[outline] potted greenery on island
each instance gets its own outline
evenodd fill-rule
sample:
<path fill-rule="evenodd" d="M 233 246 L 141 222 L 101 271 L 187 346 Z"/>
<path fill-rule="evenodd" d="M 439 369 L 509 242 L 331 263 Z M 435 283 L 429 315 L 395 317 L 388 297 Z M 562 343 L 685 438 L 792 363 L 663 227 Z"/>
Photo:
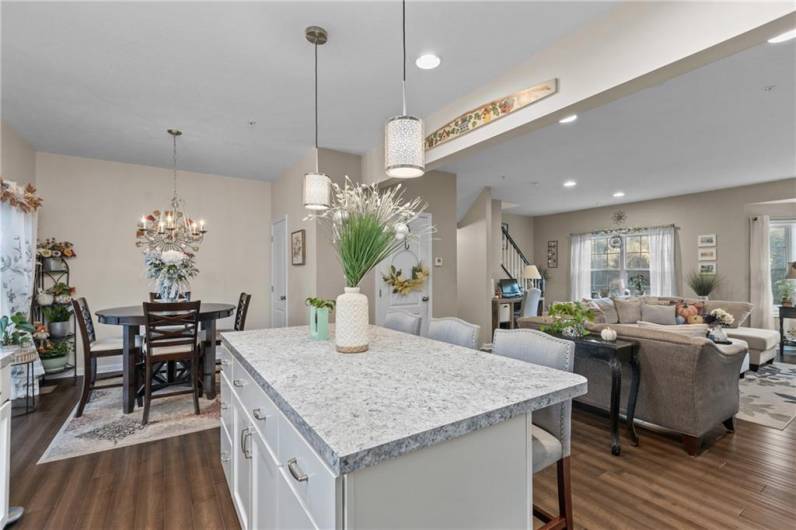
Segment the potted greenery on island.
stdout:
<path fill-rule="evenodd" d="M 328 326 L 330 313 L 334 310 L 336 301 L 319 298 L 309 297 L 305 300 L 305 304 L 309 306 L 310 310 L 309 318 L 310 332 L 310 338 L 317 340 L 326 340 L 329 336 Z"/>

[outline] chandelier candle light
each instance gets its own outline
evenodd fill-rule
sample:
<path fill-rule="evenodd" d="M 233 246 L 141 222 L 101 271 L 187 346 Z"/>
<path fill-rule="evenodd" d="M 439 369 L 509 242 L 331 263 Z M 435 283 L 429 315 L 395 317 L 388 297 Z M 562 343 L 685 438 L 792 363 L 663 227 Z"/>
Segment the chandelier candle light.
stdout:
<path fill-rule="evenodd" d="M 317 26 L 310 26 L 305 29 L 305 38 L 314 45 L 315 69 L 314 68 L 315 94 L 315 172 L 305 173 L 303 191 L 303 204 L 306 209 L 317 211 L 329 208 L 330 196 L 330 180 L 327 175 L 319 171 L 318 120 L 318 46 L 327 43 L 328 35 L 325 29 Z"/>
<path fill-rule="evenodd" d="M 204 236 L 207 231 L 204 220 L 195 221 L 183 211 L 185 202 L 177 195 L 177 152 L 176 141 L 177 137 L 182 135 L 182 131 L 175 129 L 167 129 L 168 134 L 172 136 L 173 148 L 173 194 L 170 205 L 170 209 L 164 211 L 156 210 L 150 214 L 142 217 L 138 225 L 136 247 L 143 248 L 146 253 L 174 250 L 185 253 L 198 251 Z"/>
<path fill-rule="evenodd" d="M 422 119 L 407 114 L 406 91 L 406 13 L 405 0 L 402 3 L 402 51 L 403 55 L 402 76 L 402 114 L 388 120 L 385 129 L 385 171 L 387 176 L 395 178 L 412 178 L 421 177 L 425 173 L 424 130 Z"/>

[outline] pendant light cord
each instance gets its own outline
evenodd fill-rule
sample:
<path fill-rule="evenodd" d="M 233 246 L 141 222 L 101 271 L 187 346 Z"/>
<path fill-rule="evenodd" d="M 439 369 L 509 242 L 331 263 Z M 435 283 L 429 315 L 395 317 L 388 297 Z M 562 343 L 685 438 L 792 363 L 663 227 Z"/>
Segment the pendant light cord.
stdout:
<path fill-rule="evenodd" d="M 318 124 L 318 44 L 316 39 L 314 44 L 315 64 L 314 74 L 315 78 L 315 155 L 316 153 L 315 162 L 315 172 L 319 173 L 319 161 Z"/>
<path fill-rule="evenodd" d="M 172 135 L 173 139 L 173 198 L 177 198 L 177 156 L 176 139 L 176 135 Z"/>
<path fill-rule="evenodd" d="M 405 0 L 402 0 L 402 54 L 403 58 L 402 71 L 402 114 L 407 115 L 406 94 L 405 86 L 406 84 L 406 11 L 406 4 Z"/>

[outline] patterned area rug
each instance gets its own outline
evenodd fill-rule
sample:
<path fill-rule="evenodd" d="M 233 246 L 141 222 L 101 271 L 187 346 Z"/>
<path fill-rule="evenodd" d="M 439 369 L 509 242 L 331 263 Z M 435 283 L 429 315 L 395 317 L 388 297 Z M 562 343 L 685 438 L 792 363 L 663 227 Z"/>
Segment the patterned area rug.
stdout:
<path fill-rule="evenodd" d="M 132 414 L 123 414 L 121 409 L 122 395 L 121 387 L 94 391 L 80 418 L 74 418 L 75 409 L 58 432 L 41 458 L 39 464 L 162 439 L 218 427 L 220 408 L 217 399 L 212 400 L 200 399 L 200 415 L 194 415 L 192 395 L 188 394 L 154 400 L 150 409 L 149 423 L 145 426 L 141 423 L 143 408 L 136 407 Z M 175 391 L 174 386 L 167 391 Z"/>
<path fill-rule="evenodd" d="M 774 428 L 784 430 L 796 416 L 796 364 L 775 363 L 761 367 L 757 372 L 749 371 L 740 382 L 740 410 L 736 418 Z"/>

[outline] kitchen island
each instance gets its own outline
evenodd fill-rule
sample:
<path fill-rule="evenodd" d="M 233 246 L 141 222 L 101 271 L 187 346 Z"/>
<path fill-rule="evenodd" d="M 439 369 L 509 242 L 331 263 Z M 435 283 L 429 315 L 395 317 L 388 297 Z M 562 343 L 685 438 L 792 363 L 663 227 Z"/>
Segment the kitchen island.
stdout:
<path fill-rule="evenodd" d="M 373 326 L 370 330 L 370 350 L 362 354 L 338 354 L 332 341 L 311 341 L 306 327 L 223 333 L 221 393 L 221 459 L 241 525 L 245 528 L 531 528 L 532 490 L 530 420 L 533 411 L 586 393 L 586 379 L 580 376 Z"/>

